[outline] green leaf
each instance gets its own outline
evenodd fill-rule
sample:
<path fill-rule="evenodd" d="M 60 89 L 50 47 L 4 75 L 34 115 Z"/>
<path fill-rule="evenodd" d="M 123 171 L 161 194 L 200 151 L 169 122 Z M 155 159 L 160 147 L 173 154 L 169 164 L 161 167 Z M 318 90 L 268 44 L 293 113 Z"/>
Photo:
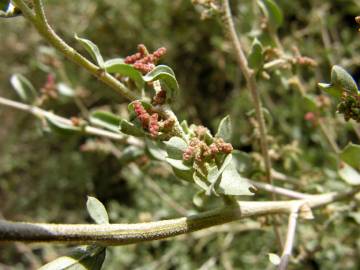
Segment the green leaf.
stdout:
<path fill-rule="evenodd" d="M 204 178 L 202 177 L 196 172 L 194 172 L 193 177 L 194 182 L 201 188 L 203 189 L 204 193 L 208 191 L 209 189 L 209 187 Z"/>
<path fill-rule="evenodd" d="M 353 167 L 355 168 L 359 168 L 360 170 L 360 145 L 351 143 L 349 143 L 342 151 L 340 154 L 340 156 L 341 160 Z"/>
<path fill-rule="evenodd" d="M 226 195 L 253 195 L 253 193 L 249 190 L 252 186 L 246 179 L 240 176 L 236 169 L 236 164 L 233 160 L 229 164 L 224 170 L 221 176 L 221 179 L 219 185 L 219 193 L 222 193 Z"/>
<path fill-rule="evenodd" d="M 261 0 L 259 1 L 258 2 L 259 6 L 265 15 L 268 19 L 270 27 L 275 30 L 280 27 L 283 23 L 284 19 L 283 14 L 281 10 L 274 0 Z"/>
<path fill-rule="evenodd" d="M 353 93 L 358 94 L 359 91 L 357 85 L 355 81 L 349 73 L 343 68 L 337 65 L 334 65 L 331 72 L 331 84 L 338 87 L 342 89 Z"/>
<path fill-rule="evenodd" d="M 144 76 L 143 77 L 144 81 L 147 82 L 151 82 L 156 80 L 160 80 L 161 85 L 164 87 L 167 94 L 167 99 L 168 101 L 172 101 L 176 96 L 179 90 L 179 87 L 173 71 L 170 67 L 163 65 L 159 65 L 154 68 L 154 69 Z"/>
<path fill-rule="evenodd" d="M 184 163 L 182 160 L 174 159 L 170 158 L 166 158 L 166 160 L 172 167 L 181 171 L 188 171 L 192 170 L 192 167 L 189 166 L 185 164 Z"/>
<path fill-rule="evenodd" d="M 81 43 L 81 44 L 87 51 L 96 62 L 101 69 L 105 69 L 105 66 L 104 61 L 99 49 L 96 44 L 95 45 L 92 41 L 82 38 L 78 37 L 75 33 L 75 39 Z"/>
<path fill-rule="evenodd" d="M 46 117 L 47 123 L 50 129 L 57 134 L 62 135 L 72 135 L 81 133 L 82 129 L 79 127 L 71 125 L 73 124 L 68 124 L 64 122 L 59 119 L 54 115 L 54 116 L 47 115 Z"/>
<path fill-rule="evenodd" d="M 1 0 L 0 3 L 0 11 L 7 12 L 8 9 L 10 4 L 10 0 Z"/>
<path fill-rule="evenodd" d="M 57 86 L 57 89 L 59 93 L 63 96 L 68 97 L 73 97 L 75 96 L 75 92 L 74 89 L 73 89 L 69 86 L 68 85 L 63 83 L 59 83 Z"/>
<path fill-rule="evenodd" d="M 307 111 L 314 112 L 318 111 L 318 106 L 316 100 L 314 96 L 309 94 L 306 94 L 302 97 L 304 102 L 304 107 Z"/>
<path fill-rule="evenodd" d="M 85 246 L 87 247 L 82 247 L 75 250 L 70 254 L 66 256 L 61 257 L 41 267 L 39 270 L 100 270 L 105 259 L 106 255 L 106 250 L 104 247 L 92 246 Z"/>
<path fill-rule="evenodd" d="M 96 112 L 92 112 L 89 118 L 90 123 L 107 129 L 115 132 L 119 132 L 119 129 L 121 118 L 109 112 L 105 111 L 94 111 Z"/>
<path fill-rule="evenodd" d="M 88 212 L 92 219 L 98 224 L 109 224 L 109 218 L 105 207 L 99 200 L 94 197 L 88 196 L 87 202 L 86 204 Z"/>
<path fill-rule="evenodd" d="M 17 7 L 12 4 L 10 0 L 0 0 L 0 17 L 4 18 L 8 18 L 15 17 L 21 14 L 21 10 L 17 8 Z"/>
<path fill-rule="evenodd" d="M 10 81 L 11 84 L 21 99 L 26 102 L 30 104 L 31 104 L 35 101 L 37 97 L 37 93 L 30 81 L 20 74 L 15 74 L 11 76 Z"/>
<path fill-rule="evenodd" d="M 218 127 L 218 128 L 217 132 L 215 136 L 221 138 L 225 139 L 223 140 L 228 142 L 231 140 L 232 134 L 232 128 L 231 123 L 230 116 L 225 116 L 221 121 Z"/>
<path fill-rule="evenodd" d="M 166 149 L 168 157 L 170 158 L 182 160 L 183 156 L 183 152 L 187 149 L 187 144 L 182 138 L 178 137 L 173 137 L 169 140 L 164 142 L 166 146 Z"/>
<path fill-rule="evenodd" d="M 281 259 L 278 255 L 273 253 L 269 253 L 268 256 L 269 256 L 269 260 L 272 264 L 277 266 L 278 265 L 280 264 L 281 260 Z"/>
<path fill-rule="evenodd" d="M 151 157 L 152 157 L 157 160 L 164 161 L 166 160 L 167 154 L 165 148 L 164 150 L 165 146 L 162 142 L 158 142 L 153 140 L 147 139 L 145 139 L 147 149 Z"/>
<path fill-rule="evenodd" d="M 109 73 L 117 73 L 123 76 L 128 77 L 132 80 L 133 80 L 139 90 L 143 89 L 144 85 L 144 81 L 141 73 L 131 65 L 127 64 L 124 63 L 123 59 L 117 58 L 119 59 L 113 59 L 109 60 L 104 63 L 106 71 Z"/>
<path fill-rule="evenodd" d="M 197 192 L 193 197 L 192 201 L 195 206 L 199 208 L 205 207 L 204 206 L 206 201 L 208 197 L 205 195 L 205 191 L 201 190 Z"/>
<path fill-rule="evenodd" d="M 340 99 L 342 94 L 342 90 L 338 87 L 331 84 L 325 83 L 318 83 L 318 87 L 322 90 L 324 91 L 331 96 L 335 98 Z"/>
<path fill-rule="evenodd" d="M 194 180 L 193 177 L 194 170 L 193 169 L 184 171 L 185 170 L 180 170 L 174 167 L 172 167 L 172 169 L 174 173 L 175 176 L 180 179 L 183 180 L 190 182 L 192 182 Z"/>
<path fill-rule="evenodd" d="M 342 167 L 338 172 L 341 178 L 349 184 L 352 185 L 360 185 L 360 173 L 358 172 L 353 168 L 347 164 L 343 162 Z"/>
<path fill-rule="evenodd" d="M 131 135 L 137 137 L 144 137 L 145 135 L 144 131 L 137 127 L 132 123 L 124 119 L 123 118 L 120 122 L 120 131 L 125 134 Z"/>
<path fill-rule="evenodd" d="M 258 39 L 255 38 L 252 44 L 251 50 L 248 59 L 250 69 L 251 68 L 257 70 L 259 70 L 262 66 L 264 62 L 263 47 L 261 43 Z"/>
<path fill-rule="evenodd" d="M 248 172 L 251 170 L 252 166 L 252 159 L 249 153 L 244 152 L 237 150 L 233 150 L 232 152 L 232 156 L 233 160 L 236 164 L 236 168 L 239 172 L 243 173 Z"/>

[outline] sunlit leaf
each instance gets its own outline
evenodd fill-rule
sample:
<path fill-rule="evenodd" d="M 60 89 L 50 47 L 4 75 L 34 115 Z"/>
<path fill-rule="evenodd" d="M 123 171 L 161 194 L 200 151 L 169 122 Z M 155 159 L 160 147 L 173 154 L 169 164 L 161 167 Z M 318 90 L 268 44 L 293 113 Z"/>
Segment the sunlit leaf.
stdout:
<path fill-rule="evenodd" d="M 106 255 L 106 250 L 104 247 L 90 246 L 79 248 L 74 250 L 71 254 L 59 258 L 41 267 L 39 270 L 100 270 L 105 259 Z"/>
<path fill-rule="evenodd" d="M 99 200 L 94 197 L 88 196 L 87 202 L 86 204 L 88 212 L 92 219 L 98 224 L 108 224 L 109 222 L 109 218 L 105 207 Z"/>
<path fill-rule="evenodd" d="M 75 126 L 71 124 L 66 123 L 63 121 L 62 121 L 55 116 L 48 116 L 50 115 L 46 116 L 47 123 L 51 131 L 55 132 L 56 134 L 63 135 L 71 135 L 78 134 L 83 130 L 79 127 Z"/>
<path fill-rule="evenodd" d="M 274 265 L 279 265 L 281 261 L 281 259 L 278 255 L 273 253 L 269 253 L 268 255 L 269 257 L 269 261 Z"/>
<path fill-rule="evenodd" d="M 160 80 L 162 86 L 165 88 L 167 96 L 167 100 L 171 101 L 172 100 L 174 99 L 178 92 L 179 88 L 178 83 L 175 77 L 175 75 L 171 68 L 167 66 L 163 65 L 159 65 L 154 68 L 154 69 L 144 76 L 143 77 L 144 81 L 149 82 L 155 81 L 156 80 Z"/>
<path fill-rule="evenodd" d="M 358 94 L 357 93 L 359 92 L 357 85 L 355 81 L 349 73 L 343 68 L 339 66 L 335 65 L 334 65 L 331 72 L 331 84 L 340 88 L 347 91 Z"/>
<path fill-rule="evenodd" d="M 230 116 L 225 116 L 221 121 L 218 127 L 218 128 L 217 132 L 215 136 L 221 138 L 225 139 L 223 140 L 228 142 L 231 140 L 232 134 L 232 127 L 231 123 Z"/>
<path fill-rule="evenodd" d="M 37 93 L 31 82 L 22 75 L 20 74 L 15 74 L 11 76 L 10 81 L 14 89 L 22 100 L 26 102 L 31 104 L 35 101 L 37 97 Z"/>
<path fill-rule="evenodd" d="M 122 76 L 128 77 L 132 80 L 133 80 L 139 90 L 143 89 L 144 85 L 144 81 L 141 73 L 131 65 L 124 63 L 123 59 L 117 58 L 119 59 L 113 59 L 109 60 L 104 63 L 106 71 L 109 73 L 117 73 L 121 75 Z"/>
<path fill-rule="evenodd" d="M 164 142 L 166 146 L 166 148 L 167 154 L 169 158 L 178 159 L 182 159 L 183 157 L 183 152 L 187 149 L 187 145 L 185 141 L 182 138 L 174 136 L 169 140 Z"/>
<path fill-rule="evenodd" d="M 340 170 L 338 172 L 341 178 L 349 184 L 352 185 L 360 185 L 360 173 L 346 163 L 343 163 Z"/>
<path fill-rule="evenodd" d="M 105 69 L 105 66 L 104 61 L 99 49 L 96 44 L 95 44 L 91 41 L 87 39 L 82 38 L 78 37 L 75 33 L 75 39 L 80 42 L 80 43 L 87 51 L 96 62 L 100 68 Z"/>
<path fill-rule="evenodd" d="M 166 152 L 164 143 L 155 141 L 153 140 L 147 139 L 145 140 L 146 144 L 146 148 L 151 157 L 152 157 L 157 160 L 165 161 L 165 160 L 167 156 L 167 152 Z"/>

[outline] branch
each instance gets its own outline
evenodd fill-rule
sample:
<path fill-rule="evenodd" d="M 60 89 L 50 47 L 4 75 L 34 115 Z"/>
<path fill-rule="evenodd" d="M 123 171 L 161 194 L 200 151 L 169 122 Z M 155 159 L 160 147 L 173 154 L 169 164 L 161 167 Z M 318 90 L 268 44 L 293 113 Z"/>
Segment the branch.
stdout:
<path fill-rule="evenodd" d="M 99 225 L 77 224 L 72 225 L 68 224 L 52 224 L 0 221 L 0 242 L 18 241 L 29 242 L 56 242 L 68 244 L 87 244 L 110 245 L 122 245 L 138 243 L 146 241 L 162 239 L 192 232 L 206 228 L 239 220 L 244 218 L 275 214 L 287 214 L 291 213 L 296 205 L 305 204 L 312 208 L 320 207 L 336 201 L 352 198 L 356 193 L 360 191 L 360 186 L 349 191 L 337 193 L 332 193 L 313 196 L 307 199 L 287 201 L 267 201 L 259 202 L 239 201 L 234 204 L 188 217 L 146 223 L 128 224 L 109 224 Z"/>
<path fill-rule="evenodd" d="M 236 52 L 237 59 L 240 69 L 246 80 L 247 86 L 250 91 L 253 100 L 257 121 L 259 125 L 260 137 L 260 144 L 262 155 L 264 159 L 266 175 L 267 182 L 273 186 L 273 181 L 271 171 L 271 160 L 269 155 L 267 137 L 267 133 L 260 95 L 258 89 L 255 77 L 253 70 L 249 68 L 246 56 L 245 55 L 242 44 L 236 32 L 230 7 L 229 0 L 223 0 L 223 5 L 224 13 L 223 18 L 224 24 L 229 35 L 234 48 Z M 275 216 L 274 225 L 274 230 L 280 247 L 282 246 L 281 235 L 279 229 L 276 224 L 277 222 Z M 272 199 L 276 201 L 276 194 L 272 192 Z"/>
<path fill-rule="evenodd" d="M 33 0 L 35 11 L 35 16 L 31 9 L 27 6 L 23 0 L 14 0 L 13 2 L 22 12 L 25 18 L 29 20 L 34 26 L 37 30 L 52 46 L 58 50 L 67 58 L 85 69 L 100 80 L 123 96 L 129 100 L 134 100 L 139 98 L 126 87 L 126 86 L 109 74 L 107 73 L 98 66 L 92 63 L 81 55 L 75 49 L 70 46 L 55 33 L 48 23 L 44 11 L 42 1 L 38 0 Z"/>
<path fill-rule="evenodd" d="M 67 125 L 73 125 L 73 123 L 68 119 L 54 114 L 38 107 L 29 105 L 22 103 L 14 101 L 1 97 L 0 98 L 0 104 L 3 105 L 20 110 L 30 113 L 33 115 L 42 119 L 45 117 L 51 117 Z M 92 135 L 109 138 L 110 139 L 119 141 L 123 141 L 130 144 L 137 145 L 142 145 L 142 142 L 136 139 L 131 137 L 127 137 L 122 134 L 120 134 L 113 132 L 90 126 L 85 126 L 84 131 L 87 134 Z"/>

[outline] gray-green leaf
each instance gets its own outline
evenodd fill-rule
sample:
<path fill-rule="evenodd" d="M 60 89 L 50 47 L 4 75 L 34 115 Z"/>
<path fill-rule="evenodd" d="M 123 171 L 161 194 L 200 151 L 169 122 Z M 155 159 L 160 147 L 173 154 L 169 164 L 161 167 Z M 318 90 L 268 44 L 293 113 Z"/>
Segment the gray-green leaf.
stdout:
<path fill-rule="evenodd" d="M 31 104 L 35 101 L 37 97 L 37 93 L 35 89 L 29 80 L 22 75 L 20 74 L 15 74 L 11 76 L 10 81 L 11 84 L 21 99 L 26 102 L 30 104 Z"/>
<path fill-rule="evenodd" d="M 269 26 L 275 30 L 280 27 L 283 23 L 284 19 L 282 11 L 276 3 L 275 1 L 271 0 L 259 0 L 258 3 L 261 9 L 265 15 L 268 19 L 269 22 Z"/>
<path fill-rule="evenodd" d="M 75 249 L 72 253 L 66 256 L 59 257 L 59 258 L 41 267 L 39 270 L 100 270 L 105 259 L 106 255 L 106 250 L 104 247 L 92 246 L 88 246 L 84 247 Z"/>
<path fill-rule="evenodd" d="M 81 44 L 87 51 L 96 62 L 101 69 L 105 69 L 105 66 L 104 61 L 99 49 L 96 44 L 95 44 L 91 41 L 87 39 L 82 38 L 78 37 L 75 33 L 75 39 L 81 43 Z"/>
<path fill-rule="evenodd" d="M 232 134 L 232 127 L 231 123 L 230 116 L 225 116 L 221 121 L 218 127 L 218 128 L 217 132 L 215 136 L 221 138 L 225 139 L 223 140 L 228 142 L 231 140 Z"/>
<path fill-rule="evenodd" d="M 187 149 L 187 145 L 185 141 L 182 138 L 178 137 L 173 137 L 169 140 L 164 142 L 166 146 L 166 148 L 167 154 L 169 158 L 177 159 L 181 160 L 183 156 L 183 152 Z"/>
<path fill-rule="evenodd" d="M 340 177 L 349 184 L 352 185 L 360 185 L 360 173 L 350 166 L 348 164 L 344 163 L 338 173 L 339 173 Z"/>
<path fill-rule="evenodd" d="M 91 114 L 89 118 L 90 122 L 90 123 L 107 129 L 115 132 L 119 132 L 119 128 L 121 119 L 118 116 L 106 111 L 96 111 L 92 113 Z"/>
<path fill-rule="evenodd" d="M 55 132 L 56 134 L 63 135 L 72 135 L 81 133 L 82 129 L 79 127 L 64 122 L 59 119 L 54 115 L 54 116 L 47 115 L 46 118 L 47 123 L 51 131 Z"/>
<path fill-rule="evenodd" d="M 120 131 L 125 134 L 131 135 L 137 137 L 144 137 L 145 135 L 144 131 L 137 127 L 132 123 L 124 119 L 123 118 L 120 122 Z"/>
<path fill-rule="evenodd" d="M 360 170 L 360 145 L 351 143 L 349 143 L 342 151 L 340 154 L 340 156 L 341 160 L 353 167 L 355 168 L 359 168 Z"/>
<path fill-rule="evenodd" d="M 331 72 L 331 84 L 340 88 L 347 91 L 357 94 L 359 91 L 357 85 L 355 81 L 349 73 L 343 68 L 337 65 L 334 65 Z"/>
<path fill-rule="evenodd" d="M 87 202 L 86 204 L 88 212 L 92 219 L 98 224 L 109 224 L 109 218 L 105 207 L 99 200 L 94 197 L 88 196 Z"/>
<path fill-rule="evenodd" d="M 122 76 L 128 77 L 132 80 L 133 80 L 139 90 L 143 89 L 144 85 L 144 81 L 141 73 L 131 65 L 124 63 L 124 60 L 120 58 L 116 59 L 113 59 L 109 60 L 104 63 L 106 71 L 110 73 L 117 73 L 121 75 Z"/>

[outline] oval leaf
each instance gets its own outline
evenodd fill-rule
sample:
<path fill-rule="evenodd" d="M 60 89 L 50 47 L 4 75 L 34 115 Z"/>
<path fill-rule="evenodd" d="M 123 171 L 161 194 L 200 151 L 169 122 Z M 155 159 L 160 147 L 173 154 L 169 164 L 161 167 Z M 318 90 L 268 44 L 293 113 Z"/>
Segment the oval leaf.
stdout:
<path fill-rule="evenodd" d="M 107 129 L 115 132 L 119 132 L 119 128 L 121 120 L 120 117 L 117 116 L 109 112 L 105 111 L 96 111 L 92 113 L 91 114 L 89 118 L 90 123 Z"/>
<path fill-rule="evenodd" d="M 263 12 L 268 19 L 269 25 L 272 29 L 276 30 L 278 28 L 282 25 L 284 20 L 282 11 L 281 10 L 274 0 L 262 0 L 257 2 L 258 3 Z"/>
<path fill-rule="evenodd" d="M 360 185 L 360 173 L 358 172 L 353 168 L 347 164 L 345 163 L 343 163 L 342 167 L 338 172 L 341 178 L 349 184 L 352 185 Z"/>
<path fill-rule="evenodd" d="M 137 127 L 132 123 L 126 120 L 122 119 L 120 122 L 120 131 L 125 134 L 130 135 L 137 137 L 144 137 L 145 135 L 145 134 L 141 129 Z"/>
<path fill-rule="evenodd" d="M 165 89 L 167 93 L 167 98 L 169 101 L 173 100 L 176 95 L 177 95 L 179 88 L 178 83 L 176 79 L 173 71 L 170 67 L 163 65 L 159 65 L 154 68 L 154 69 L 144 76 L 143 77 L 143 78 L 145 82 L 151 82 L 153 81 L 160 80 L 161 84 Z"/>
<path fill-rule="evenodd" d="M 123 59 L 113 59 L 105 62 L 105 68 L 108 73 L 117 73 L 123 76 L 128 77 L 132 80 L 133 80 L 139 90 L 142 90 L 144 86 L 144 81 L 141 73 L 131 65 L 123 63 Z"/>
<path fill-rule="evenodd" d="M 81 43 L 81 44 L 87 51 L 96 62 L 101 69 L 105 69 L 104 61 L 99 49 L 96 44 L 95 45 L 92 41 L 82 38 L 78 37 L 75 33 L 75 39 Z"/>
<path fill-rule="evenodd" d="M 166 146 L 166 151 L 169 158 L 177 159 L 182 160 L 183 156 L 183 152 L 187 149 L 187 145 L 185 141 L 182 138 L 178 137 L 173 137 L 169 140 L 164 142 Z"/>
<path fill-rule="evenodd" d="M 105 207 L 99 200 L 94 197 L 88 196 L 87 202 L 86 204 L 88 212 L 92 219 L 98 224 L 109 224 L 109 218 Z"/>
<path fill-rule="evenodd" d="M 164 161 L 166 160 L 167 154 L 164 148 L 165 148 L 165 145 L 163 143 L 148 139 L 145 140 L 147 149 L 151 157 L 157 160 Z"/>
<path fill-rule="evenodd" d="M 339 66 L 335 65 L 334 65 L 331 72 L 331 84 L 335 86 L 339 87 L 343 90 L 345 90 L 354 93 L 358 94 L 358 88 L 356 83 L 350 74 L 343 68 Z"/>
<path fill-rule="evenodd" d="M 166 160 L 172 167 L 181 171 L 188 171 L 192 170 L 192 167 L 188 166 L 189 165 L 184 164 L 182 160 L 173 159 L 169 158 L 166 158 Z"/>
<path fill-rule="evenodd" d="M 82 129 L 79 127 L 77 127 L 59 120 L 56 116 L 51 116 L 47 115 L 46 118 L 47 123 L 50 129 L 57 134 L 62 135 L 70 135 L 77 134 L 81 133 Z"/>
<path fill-rule="evenodd" d="M 215 136 L 221 138 L 225 139 L 223 140 L 228 142 L 231 140 L 232 134 L 232 128 L 231 123 L 230 116 L 225 116 L 221 121 L 218 127 L 218 128 L 217 132 Z"/>
<path fill-rule="evenodd" d="M 257 70 L 259 70 L 262 66 L 264 62 L 263 47 L 259 40 L 257 39 L 255 39 L 252 45 L 252 46 L 248 59 L 250 69 L 251 68 Z"/>
<path fill-rule="evenodd" d="M 30 81 L 20 74 L 15 74 L 11 76 L 10 81 L 11 84 L 21 99 L 26 102 L 31 104 L 35 101 L 37 97 L 37 93 Z"/>
<path fill-rule="evenodd" d="M 67 256 L 63 256 L 41 267 L 39 270 L 96 270 L 100 270 L 105 259 L 106 255 L 106 250 L 104 247 L 90 246 L 78 248 L 71 253 Z"/>

